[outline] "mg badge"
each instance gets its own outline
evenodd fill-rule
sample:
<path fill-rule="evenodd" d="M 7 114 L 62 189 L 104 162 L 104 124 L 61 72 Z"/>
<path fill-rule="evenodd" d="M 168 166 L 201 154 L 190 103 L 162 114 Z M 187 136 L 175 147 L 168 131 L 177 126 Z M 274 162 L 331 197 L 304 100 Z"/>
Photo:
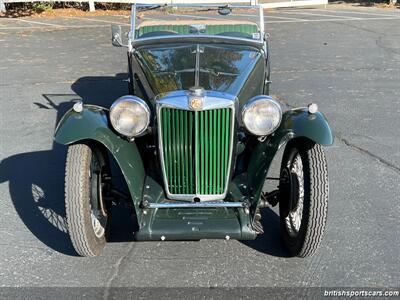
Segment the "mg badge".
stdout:
<path fill-rule="evenodd" d="M 191 109 L 196 110 L 198 110 L 202 108 L 202 99 L 200 98 L 191 98 L 189 101 L 189 105 Z"/>

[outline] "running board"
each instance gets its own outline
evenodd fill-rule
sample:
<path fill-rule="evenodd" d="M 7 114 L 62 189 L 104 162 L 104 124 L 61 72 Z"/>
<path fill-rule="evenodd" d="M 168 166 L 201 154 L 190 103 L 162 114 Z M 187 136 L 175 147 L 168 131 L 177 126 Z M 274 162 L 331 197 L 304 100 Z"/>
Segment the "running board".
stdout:
<path fill-rule="evenodd" d="M 243 202 L 195 202 L 187 203 L 167 202 L 163 202 L 159 203 L 146 203 L 145 208 L 155 209 L 158 208 L 162 209 L 175 208 L 242 208 L 247 207 L 247 204 Z"/>

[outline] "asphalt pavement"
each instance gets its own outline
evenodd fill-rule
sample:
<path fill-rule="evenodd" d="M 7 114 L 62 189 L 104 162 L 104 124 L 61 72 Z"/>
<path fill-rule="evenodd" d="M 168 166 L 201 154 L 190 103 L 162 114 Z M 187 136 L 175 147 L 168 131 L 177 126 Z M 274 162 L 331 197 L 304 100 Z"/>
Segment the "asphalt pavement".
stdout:
<path fill-rule="evenodd" d="M 0 238 L 0 286 L 23 287 L 99 287 L 99 295 L 108 298 L 111 287 L 373 287 L 399 287 L 400 269 L 400 117 L 400 9 L 381 9 L 352 6 L 326 8 L 278 10 L 266 14 L 266 30 L 271 34 L 272 82 L 271 93 L 287 106 L 294 107 L 316 102 L 329 121 L 335 135 L 335 144 L 326 149 L 330 180 L 330 197 L 327 229 L 321 247 L 315 256 L 307 259 L 289 258 L 279 238 L 279 221 L 276 209 L 266 209 L 263 213 L 264 235 L 251 242 L 208 240 L 196 242 L 131 242 L 130 222 L 124 207 L 118 207 L 118 217 L 113 224 L 113 241 L 107 245 L 102 256 L 95 258 L 81 258 L 76 256 L 67 233 L 63 197 L 65 148 L 53 143 L 53 133 L 57 121 L 76 98 L 88 103 L 108 105 L 127 92 L 125 80 L 127 67 L 125 49 L 111 47 L 109 26 L 114 23 L 129 24 L 127 16 L 0 19 Z M 279 157 L 271 170 L 271 176 L 276 175 Z"/>

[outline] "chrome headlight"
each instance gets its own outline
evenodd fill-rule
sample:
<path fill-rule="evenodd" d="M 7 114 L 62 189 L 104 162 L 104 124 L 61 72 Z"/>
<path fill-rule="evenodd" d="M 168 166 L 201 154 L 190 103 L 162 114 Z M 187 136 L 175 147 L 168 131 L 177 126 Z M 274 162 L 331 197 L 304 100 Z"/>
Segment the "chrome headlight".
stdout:
<path fill-rule="evenodd" d="M 147 128 L 149 124 L 150 120 L 150 110 L 147 104 L 141 99 L 137 97 L 128 95 L 129 96 L 124 96 L 115 101 L 111 106 L 110 111 L 110 120 L 113 127 L 117 132 L 125 136 L 130 137 L 135 137 L 143 133 Z"/>
<path fill-rule="evenodd" d="M 256 96 L 249 101 L 243 108 L 242 113 L 242 120 L 244 125 L 249 132 L 255 135 L 260 136 L 265 136 L 270 134 L 276 130 L 279 125 L 281 121 L 282 115 L 282 111 L 280 105 L 274 100 L 268 96 Z"/>

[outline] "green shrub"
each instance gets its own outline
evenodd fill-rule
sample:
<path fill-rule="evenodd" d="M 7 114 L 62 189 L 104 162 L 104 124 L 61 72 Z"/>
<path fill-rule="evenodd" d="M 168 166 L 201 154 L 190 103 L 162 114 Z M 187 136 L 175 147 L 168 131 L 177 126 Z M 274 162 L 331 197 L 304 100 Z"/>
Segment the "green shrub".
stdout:
<path fill-rule="evenodd" d="M 40 13 L 46 11 L 51 11 L 53 8 L 54 3 L 47 3 L 39 2 L 37 3 L 33 3 L 33 10 L 34 8 L 35 12 Z"/>

